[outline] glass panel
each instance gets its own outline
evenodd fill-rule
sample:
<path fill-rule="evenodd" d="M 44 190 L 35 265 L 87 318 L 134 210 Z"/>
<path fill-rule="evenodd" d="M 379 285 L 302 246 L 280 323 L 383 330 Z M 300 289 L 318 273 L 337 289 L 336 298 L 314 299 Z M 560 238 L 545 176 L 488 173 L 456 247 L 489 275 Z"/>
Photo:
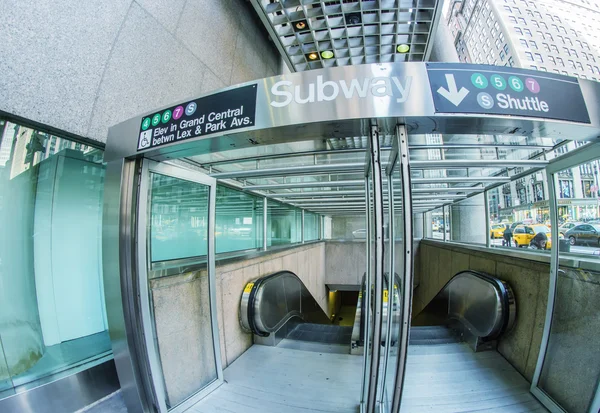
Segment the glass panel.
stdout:
<path fill-rule="evenodd" d="M 0 387 L 0 398 L 6 396 L 6 386 L 34 386 L 42 383 L 41 379 L 110 354 L 111 348 L 106 321 L 101 261 L 101 245 L 104 168 L 101 162 L 103 154 L 99 149 L 6 121 L 0 141 L 0 262 Z"/>
<path fill-rule="evenodd" d="M 166 392 L 166 405 L 170 408 L 175 407 L 217 379 L 217 369 L 214 350 L 210 304 L 209 274 L 206 269 L 186 272 L 160 277 L 149 276 L 148 280 L 153 326 Z M 208 228 L 210 187 L 195 182 L 150 172 L 150 208 L 147 222 L 153 260 L 175 259 L 206 255 L 208 248 Z"/>
<path fill-rule="evenodd" d="M 319 239 L 319 216 L 313 213 L 305 212 L 304 221 L 304 241 L 313 241 Z"/>
<path fill-rule="evenodd" d="M 558 205 L 558 216 L 563 222 L 559 229 L 566 238 L 559 243 L 559 269 L 553 317 L 547 350 L 538 386 L 567 411 L 572 412 L 588 412 L 600 380 L 600 353 L 598 349 L 598 333 L 600 329 L 600 252 L 600 232 L 598 199 L 588 199 L 580 191 L 580 181 L 591 177 L 591 167 L 587 177 L 580 173 L 580 166 L 569 170 L 561 171 L 554 175 Z M 574 199 L 569 204 L 564 204 L 564 192 L 558 183 L 570 172 L 576 181 Z M 592 163 L 598 169 L 598 159 Z"/>
<path fill-rule="evenodd" d="M 246 193 L 218 185 L 217 187 L 216 210 L 216 226 L 215 230 L 216 252 L 219 253 L 252 249 L 261 248 L 263 243 L 263 199 Z"/>
<path fill-rule="evenodd" d="M 391 410 L 391 405 L 394 392 L 395 379 L 397 370 L 397 361 L 399 349 L 399 342 L 401 331 L 401 297 L 402 289 L 401 278 L 403 274 L 404 266 L 403 217 L 403 205 L 401 196 L 402 186 L 399 170 L 397 166 L 392 172 L 391 178 L 394 179 L 393 185 L 394 193 L 394 219 L 391 225 L 393 225 L 393 239 L 391 236 L 389 241 L 394 243 L 394 255 L 393 270 L 388 264 L 385 269 L 388 274 L 392 273 L 389 284 L 387 296 L 388 300 L 386 304 L 385 299 L 386 297 L 384 293 L 384 302 L 391 314 L 391 319 L 389 332 L 390 337 L 386 344 L 390 346 L 387 350 L 387 365 L 385 374 L 384 383 L 387 399 L 387 408 Z"/>
<path fill-rule="evenodd" d="M 207 252 L 208 216 L 208 202 L 209 188 L 196 183 L 160 174 L 151 173 L 151 213 L 150 217 L 151 261 L 154 262 L 194 257 L 205 256 Z"/>
<path fill-rule="evenodd" d="M 444 226 L 444 219 L 443 208 L 437 208 L 430 214 L 431 218 L 431 224 L 432 238 L 443 240 L 444 236 L 443 228 Z"/>
<path fill-rule="evenodd" d="M 549 252 L 552 244 L 550 233 L 549 199 L 545 171 L 540 171 L 534 174 L 529 175 L 488 191 L 488 204 L 490 219 L 490 246 L 495 247 L 517 247 L 526 248 L 540 252 Z"/>
<path fill-rule="evenodd" d="M 267 246 L 273 246 L 291 244 L 301 242 L 301 230 L 302 226 L 300 210 L 291 206 L 277 202 L 269 200 L 267 205 L 268 213 L 267 233 L 268 233 Z"/>

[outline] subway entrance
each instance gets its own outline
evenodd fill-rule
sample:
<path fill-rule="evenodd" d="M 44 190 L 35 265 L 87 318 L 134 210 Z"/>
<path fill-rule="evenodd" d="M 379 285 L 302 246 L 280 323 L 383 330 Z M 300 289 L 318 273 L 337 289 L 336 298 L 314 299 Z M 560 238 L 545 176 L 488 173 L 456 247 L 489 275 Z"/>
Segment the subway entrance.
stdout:
<path fill-rule="evenodd" d="M 514 293 L 492 276 L 442 262 L 424 263 L 414 240 L 425 237 L 469 242 L 483 224 L 488 234 L 506 213 L 497 208 L 492 223 L 488 206 L 492 194 L 499 199 L 505 185 L 518 185 L 534 176 L 531 194 L 537 194 L 538 171 L 557 178 L 566 165 L 549 157 L 560 141 L 579 140 L 595 150 L 600 121 L 593 108 L 600 90 L 595 83 L 511 69 L 413 63 L 367 65 L 280 76 L 243 84 L 131 119 L 111 129 L 105 157 L 108 162 L 104 216 L 104 273 L 108 299 L 114 304 L 108 317 L 117 368 L 128 407 L 133 411 L 216 411 L 220 407 L 235 411 L 259 411 L 260 406 L 294 412 L 309 408 L 333 411 L 396 412 L 422 400 L 443 399 L 452 404 L 452 395 L 469 389 L 452 387 L 457 378 L 430 370 L 436 381 L 417 374 L 413 363 L 429 364 L 425 357 L 439 344 L 460 359 L 471 357 L 464 347 L 487 352 L 492 365 L 509 370 L 494 345 L 515 323 Z M 530 105 L 505 105 L 490 82 L 501 78 Z M 448 270 L 424 296 L 419 275 L 424 264 Z M 518 382 L 521 402 L 536 408 L 540 404 L 516 370 L 504 375 Z M 541 391 L 545 350 L 553 338 L 548 333 L 541 346 L 532 392 Z M 558 231 L 556 199 L 548 199 L 551 231 Z M 574 151 L 572 162 L 592 162 L 598 156 L 583 150 Z M 554 95 L 570 96 L 571 109 L 563 110 Z M 551 246 L 554 280 L 558 275 L 558 251 Z M 472 311 L 480 304 L 486 317 L 472 318 Z M 494 389 L 507 399 L 515 395 L 501 386 Z M 546 178 L 547 194 L 555 193 L 552 178 Z M 549 110 L 528 110 L 534 101 Z M 554 309 L 547 306 L 549 333 Z M 468 221 L 478 211 L 484 211 L 478 220 Z M 489 83 L 484 87 L 475 86 L 483 77 Z M 559 232 L 551 232 L 548 239 L 558 240 Z M 490 300 L 479 301 L 465 291 Z M 423 316 L 412 319 L 416 307 Z M 484 239 L 486 248 L 495 243 Z"/>

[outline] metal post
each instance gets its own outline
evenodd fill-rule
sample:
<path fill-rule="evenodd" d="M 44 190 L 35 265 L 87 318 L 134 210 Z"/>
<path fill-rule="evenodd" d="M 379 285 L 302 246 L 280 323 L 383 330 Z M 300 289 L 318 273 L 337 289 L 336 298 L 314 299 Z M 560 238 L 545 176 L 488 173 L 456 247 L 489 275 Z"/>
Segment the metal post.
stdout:
<path fill-rule="evenodd" d="M 305 241 L 305 210 L 303 209 L 301 209 L 301 241 L 304 245 Z"/>
<path fill-rule="evenodd" d="M 380 373 L 380 345 L 382 333 L 383 311 L 383 281 L 384 259 L 384 232 L 383 191 L 382 177 L 379 146 L 379 133 L 377 125 L 372 125 L 370 129 L 370 144 L 371 170 L 373 181 L 374 203 L 373 207 L 374 213 L 375 247 L 373 252 L 375 273 L 374 282 L 374 306 L 373 329 L 372 351 L 366 413 L 375 413 L 377 402 L 377 390 L 379 386 Z"/>
<path fill-rule="evenodd" d="M 267 198 L 263 198 L 263 250 L 266 251 L 268 246 L 267 238 L 268 236 L 268 227 L 267 223 L 268 217 L 268 202 Z"/>
<path fill-rule="evenodd" d="M 442 209 L 444 226 L 443 235 L 443 240 L 444 242 L 448 241 L 447 236 L 447 231 L 449 228 L 449 223 L 447 217 L 448 216 L 449 218 L 449 205 L 445 205 Z M 446 215 L 446 208 L 448 208 L 448 215 Z"/>
<path fill-rule="evenodd" d="M 371 342 L 370 337 L 370 318 L 371 310 L 370 306 L 371 288 L 371 221 L 369 176 L 366 176 L 364 184 L 366 201 L 365 205 L 366 215 L 366 251 L 365 284 L 365 293 L 363 298 L 365 305 L 363 306 L 364 310 L 361 314 L 365 321 L 364 324 L 363 359 L 363 375 L 361 393 L 361 408 L 366 402 L 366 397 L 367 389 L 369 360 L 370 356 L 369 350 Z"/>
<path fill-rule="evenodd" d="M 486 222 L 485 220 L 486 240 L 486 248 L 490 248 L 491 244 L 490 235 L 490 222 L 489 205 L 489 201 L 488 190 L 487 190 L 485 191 L 484 192 L 484 196 L 485 218 Z"/>
<path fill-rule="evenodd" d="M 412 305 L 413 279 L 413 250 L 412 211 L 410 168 L 410 162 L 408 150 L 408 137 L 405 125 L 398 125 L 396 129 L 396 133 L 398 141 L 401 178 L 402 179 L 403 209 L 402 213 L 404 224 L 404 263 L 402 293 L 403 297 L 402 302 L 402 315 L 401 334 L 399 342 L 399 354 L 398 352 L 395 386 L 392 402 L 391 413 L 399 413 L 403 390 L 410 331 L 410 325 Z"/>

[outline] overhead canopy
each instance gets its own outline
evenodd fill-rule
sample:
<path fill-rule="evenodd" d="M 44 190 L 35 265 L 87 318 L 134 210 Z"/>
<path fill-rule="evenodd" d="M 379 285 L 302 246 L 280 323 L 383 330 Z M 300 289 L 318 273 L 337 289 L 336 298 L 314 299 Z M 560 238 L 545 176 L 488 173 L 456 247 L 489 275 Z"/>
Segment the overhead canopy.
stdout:
<path fill-rule="evenodd" d="M 534 71 L 486 66 L 451 64 L 397 63 L 365 65 L 318 70 L 269 78 L 243 84 L 134 118 L 110 129 L 105 156 L 106 161 L 142 156 L 157 160 L 185 158 L 219 179 L 227 180 L 250 191 L 259 191 L 269 197 L 317 211 L 342 203 L 356 211 L 361 205 L 350 200 L 363 188 L 365 151 L 369 124 L 379 124 L 382 162 L 385 166 L 397 124 L 407 125 L 413 188 L 424 195 L 415 205 L 419 208 L 428 209 L 451 202 L 544 168 L 554 149 L 567 139 L 594 141 L 600 134 L 599 83 Z"/>

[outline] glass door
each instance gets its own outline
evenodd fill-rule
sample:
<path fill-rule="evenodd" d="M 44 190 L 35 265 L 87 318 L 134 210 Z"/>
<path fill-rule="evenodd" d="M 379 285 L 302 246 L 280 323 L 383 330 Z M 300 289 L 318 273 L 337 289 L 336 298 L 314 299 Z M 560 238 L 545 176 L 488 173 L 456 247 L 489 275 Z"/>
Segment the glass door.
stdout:
<path fill-rule="evenodd" d="M 137 232 L 138 238 L 138 266 L 141 314 L 155 401 L 161 412 L 185 410 L 222 383 L 222 371 L 216 311 L 214 244 L 216 181 L 203 174 L 166 164 L 144 160 L 140 185 Z"/>
<path fill-rule="evenodd" d="M 578 151 L 573 151 L 548 167 L 548 181 L 550 196 L 551 232 L 549 240 L 552 250 L 549 299 L 545 327 L 536 371 L 532 383 L 532 392 L 553 412 L 580 412 L 597 413 L 600 409 L 600 355 L 598 343 L 600 300 L 600 192 L 597 185 L 586 192 L 585 180 L 599 180 L 593 173 L 600 165 L 599 151 L 600 145 L 588 144 Z M 560 208 L 562 202 L 571 208 Z M 573 188 L 573 191 L 564 191 L 566 187 Z"/>

